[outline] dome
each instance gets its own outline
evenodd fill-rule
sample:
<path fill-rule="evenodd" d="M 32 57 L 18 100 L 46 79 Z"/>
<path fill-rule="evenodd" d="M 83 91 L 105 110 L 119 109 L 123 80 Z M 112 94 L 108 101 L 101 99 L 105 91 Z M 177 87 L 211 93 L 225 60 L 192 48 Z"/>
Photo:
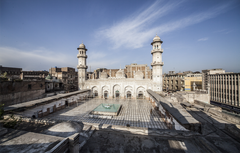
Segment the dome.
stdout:
<path fill-rule="evenodd" d="M 81 48 L 85 49 L 85 46 L 82 42 L 79 46 L 79 48 Z"/>
<path fill-rule="evenodd" d="M 101 71 L 100 79 L 104 79 L 108 78 L 108 76 L 107 72 L 103 71 L 102 73 Z"/>
<path fill-rule="evenodd" d="M 48 75 L 45 79 L 49 80 L 53 78 L 52 77 L 49 73 Z"/>
<path fill-rule="evenodd" d="M 118 70 L 116 74 L 116 78 L 125 78 L 125 75 L 124 70 L 120 70 L 122 69 Z"/>
<path fill-rule="evenodd" d="M 156 41 L 161 41 L 160 37 L 156 34 L 156 35 L 153 39 L 154 43 Z"/>
<path fill-rule="evenodd" d="M 135 74 L 134 78 L 137 79 L 143 79 L 143 75 L 144 76 L 141 70 L 140 72 L 139 69 Z"/>
<path fill-rule="evenodd" d="M 50 135 L 58 136 L 63 137 L 67 137 L 72 135 L 76 133 L 80 133 L 82 131 L 83 127 L 82 125 L 76 122 L 61 122 L 63 123 L 59 123 L 51 127 L 43 133 Z"/>
<path fill-rule="evenodd" d="M 152 45 L 157 42 L 163 43 L 163 42 L 157 34 L 156 35 L 153 39 L 153 42 L 150 44 Z"/>

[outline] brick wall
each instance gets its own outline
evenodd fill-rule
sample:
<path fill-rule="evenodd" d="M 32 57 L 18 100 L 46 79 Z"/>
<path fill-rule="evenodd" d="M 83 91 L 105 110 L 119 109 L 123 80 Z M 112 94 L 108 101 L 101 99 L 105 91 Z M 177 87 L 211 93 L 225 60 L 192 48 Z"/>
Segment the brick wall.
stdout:
<path fill-rule="evenodd" d="M 41 98 L 43 98 L 45 95 L 45 81 L 22 81 L 18 82 L 6 81 L 0 83 L 0 103 L 5 105 L 6 106 L 7 106 L 19 103 L 36 99 Z"/>

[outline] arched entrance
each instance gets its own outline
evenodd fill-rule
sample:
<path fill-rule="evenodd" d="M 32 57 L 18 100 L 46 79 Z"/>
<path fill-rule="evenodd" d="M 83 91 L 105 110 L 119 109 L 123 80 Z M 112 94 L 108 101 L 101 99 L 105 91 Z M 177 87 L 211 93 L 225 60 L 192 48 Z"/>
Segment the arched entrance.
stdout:
<path fill-rule="evenodd" d="M 120 98 L 120 93 L 121 89 L 120 85 L 116 84 L 113 86 L 113 90 L 112 94 L 113 98 Z"/>
<path fill-rule="evenodd" d="M 143 92 L 141 91 L 139 91 L 138 95 L 138 99 L 143 99 Z"/>
<path fill-rule="evenodd" d="M 120 92 L 117 90 L 115 93 L 115 97 L 118 98 L 120 97 Z"/>
<path fill-rule="evenodd" d="M 108 91 L 104 91 L 104 98 L 108 98 Z"/>
<path fill-rule="evenodd" d="M 131 95 L 132 96 L 130 91 L 127 91 L 127 98 L 131 99 Z"/>
<path fill-rule="evenodd" d="M 126 86 L 124 90 L 124 94 L 125 98 L 132 98 L 133 94 L 132 96 L 133 91 L 133 87 L 129 86 Z"/>
<path fill-rule="evenodd" d="M 92 91 L 93 97 L 98 97 L 98 89 L 95 85 L 93 88 L 92 86 Z"/>
<path fill-rule="evenodd" d="M 99 91 L 95 90 L 93 95 L 95 96 L 93 97 L 98 97 L 98 92 Z"/>

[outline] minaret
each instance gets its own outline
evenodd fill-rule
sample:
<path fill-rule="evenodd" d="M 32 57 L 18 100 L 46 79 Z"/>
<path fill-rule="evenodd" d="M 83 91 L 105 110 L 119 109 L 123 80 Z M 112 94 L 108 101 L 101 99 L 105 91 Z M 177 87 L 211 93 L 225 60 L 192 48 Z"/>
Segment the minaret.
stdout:
<path fill-rule="evenodd" d="M 161 43 L 162 45 L 163 41 L 161 41 L 160 37 L 156 35 L 154 38 L 152 43 L 150 44 L 154 47 L 153 48 L 151 52 L 152 56 L 152 64 L 151 62 L 152 69 L 152 73 L 153 87 L 153 91 L 162 91 L 162 67 L 164 64 L 162 61 L 162 57 L 163 49 L 161 49 Z"/>
<path fill-rule="evenodd" d="M 80 47 L 76 49 L 79 51 L 79 52 L 77 56 L 78 60 L 78 67 L 77 65 L 78 73 L 78 89 L 80 90 L 84 89 L 85 80 L 87 79 L 87 74 L 86 70 L 88 67 L 86 63 L 87 56 L 86 53 L 87 49 L 86 49 L 84 44 L 83 43 L 78 46 Z"/>

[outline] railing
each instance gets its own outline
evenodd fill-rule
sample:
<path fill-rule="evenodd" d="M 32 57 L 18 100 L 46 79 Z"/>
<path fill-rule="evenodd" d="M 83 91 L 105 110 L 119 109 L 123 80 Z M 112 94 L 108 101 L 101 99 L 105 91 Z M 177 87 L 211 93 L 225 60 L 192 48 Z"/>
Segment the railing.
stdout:
<path fill-rule="evenodd" d="M 157 65 L 159 65 L 163 66 L 164 64 L 164 62 L 155 62 L 157 61 L 153 62 L 152 61 L 151 66 Z"/>
<path fill-rule="evenodd" d="M 154 49 L 151 51 L 151 55 L 152 54 L 156 52 L 161 52 L 162 54 L 163 50 L 164 49 Z"/>
<path fill-rule="evenodd" d="M 88 67 L 89 66 L 81 65 L 77 65 L 77 68 L 82 68 L 87 69 Z"/>
<path fill-rule="evenodd" d="M 85 55 L 79 54 L 78 53 L 77 58 L 82 57 L 87 58 L 89 56 Z"/>

